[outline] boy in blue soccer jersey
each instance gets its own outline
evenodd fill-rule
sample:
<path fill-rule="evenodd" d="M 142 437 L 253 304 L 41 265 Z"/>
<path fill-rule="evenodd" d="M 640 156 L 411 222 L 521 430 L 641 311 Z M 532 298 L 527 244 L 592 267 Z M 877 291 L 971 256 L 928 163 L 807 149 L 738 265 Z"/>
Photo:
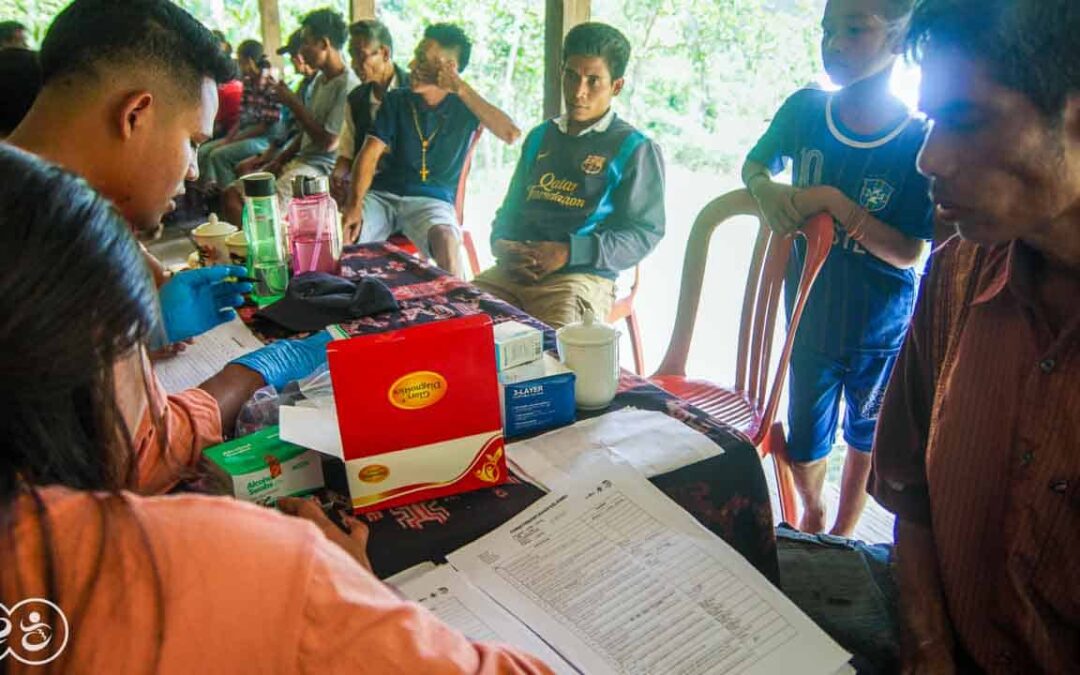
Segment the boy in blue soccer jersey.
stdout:
<path fill-rule="evenodd" d="M 810 216 L 826 211 L 834 217 L 834 245 L 813 289 L 796 337 L 790 372 L 789 452 L 804 510 L 799 529 L 818 533 L 827 527 L 823 495 L 827 457 L 835 438 L 841 395 L 846 403 L 844 436 L 847 446 L 839 509 L 831 534 L 850 537 L 865 505 L 874 428 L 886 384 L 909 323 L 915 297 L 916 265 L 933 233 L 927 181 L 916 171 L 916 158 L 925 135 L 925 124 L 888 90 L 892 68 L 902 48 L 914 0 L 828 0 L 823 21 L 822 60 L 831 79 L 843 88 L 836 93 L 807 89 L 796 92 L 781 106 L 768 130 L 749 155 L 742 172 L 744 182 L 758 202 L 765 222 L 777 233 L 792 233 Z M 797 239 L 787 275 L 786 291 L 789 309 L 805 255 L 805 245 Z M 789 159 L 793 162 L 794 187 L 771 181 Z"/>
<path fill-rule="evenodd" d="M 544 123 L 529 132 L 506 197 L 493 223 L 491 242 L 498 264 L 475 279 L 476 286 L 509 302 L 556 328 L 582 319 L 587 310 L 604 321 L 613 304 L 617 274 L 638 264 L 662 239 L 665 224 L 663 163 L 658 145 L 613 112 L 611 100 L 621 92 L 631 48 L 627 38 L 615 28 L 602 23 L 584 23 L 569 30 L 564 43 L 563 92 L 567 113 Z"/>

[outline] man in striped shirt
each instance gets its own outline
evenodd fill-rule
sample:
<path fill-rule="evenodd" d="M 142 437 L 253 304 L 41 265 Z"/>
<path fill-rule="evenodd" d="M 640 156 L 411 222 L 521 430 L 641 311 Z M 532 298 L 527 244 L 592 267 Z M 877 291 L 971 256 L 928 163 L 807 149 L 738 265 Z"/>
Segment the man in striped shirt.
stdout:
<path fill-rule="evenodd" d="M 923 67 L 921 106 L 933 122 L 918 167 L 929 178 L 938 221 L 959 233 L 937 253 L 880 414 L 870 488 L 876 499 L 897 515 L 896 553 L 905 672 L 934 673 L 984 671 L 992 673 L 1080 672 L 1080 302 L 1080 41 L 1080 5 L 1074 0 L 921 0 L 913 18 L 910 42 Z"/>

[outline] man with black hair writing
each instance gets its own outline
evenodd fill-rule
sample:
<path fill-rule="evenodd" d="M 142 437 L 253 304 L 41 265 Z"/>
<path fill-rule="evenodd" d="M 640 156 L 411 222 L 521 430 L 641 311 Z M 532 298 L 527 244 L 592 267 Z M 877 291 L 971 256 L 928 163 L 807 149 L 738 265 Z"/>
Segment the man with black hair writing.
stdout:
<path fill-rule="evenodd" d="M 154 230 L 184 189 L 184 181 L 198 179 L 197 149 L 211 137 L 217 106 L 217 83 L 228 78 L 233 71 L 212 33 L 185 11 L 167 0 L 75 0 L 56 17 L 43 42 L 40 54 L 44 85 L 32 108 L 6 142 L 79 174 L 96 190 L 111 200 L 135 232 Z M 135 353 L 117 366 L 114 376 L 119 391 L 150 394 L 133 442 L 139 457 L 140 489 L 151 492 L 167 489 L 199 461 L 202 449 L 219 442 L 230 431 L 243 403 L 260 387 L 303 377 L 325 360 L 325 345 L 316 340 L 276 343 L 246 356 L 246 365 L 231 364 L 197 388 L 166 396 L 143 353 Z M 164 334 L 171 343 L 190 337 L 232 318 L 250 284 L 225 280 L 234 269 L 223 265 L 159 278 Z"/>

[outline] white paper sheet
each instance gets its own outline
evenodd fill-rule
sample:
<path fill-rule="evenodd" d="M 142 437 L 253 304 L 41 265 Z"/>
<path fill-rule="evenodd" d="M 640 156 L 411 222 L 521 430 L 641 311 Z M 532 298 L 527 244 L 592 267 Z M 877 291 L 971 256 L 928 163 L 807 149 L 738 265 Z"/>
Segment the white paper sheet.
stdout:
<path fill-rule="evenodd" d="M 395 588 L 399 588 L 403 585 L 420 577 L 427 573 L 436 569 L 436 564 L 432 562 L 428 561 L 417 564 L 387 578 L 383 579 L 384 583 Z"/>
<path fill-rule="evenodd" d="M 171 358 L 156 362 L 153 368 L 167 393 L 175 393 L 197 386 L 217 373 L 230 361 L 263 346 L 263 344 L 239 318 L 237 318 L 194 338 L 194 344 L 188 345 L 185 351 Z"/>
<path fill-rule="evenodd" d="M 512 645 L 541 659 L 558 674 L 575 675 L 576 671 L 554 651 L 504 609 L 499 606 L 471 583 L 466 577 L 448 565 L 442 565 L 421 575 L 408 577 L 397 587 L 405 597 L 423 606 L 449 625 L 462 633 L 471 640 L 482 642 L 500 642 Z"/>
<path fill-rule="evenodd" d="M 594 475 L 590 466 L 593 462 L 621 461 L 634 467 L 647 478 L 666 473 L 723 453 L 723 449 L 705 435 L 661 412 L 632 409 L 623 409 L 594 418 L 524 441 L 507 445 L 507 457 L 531 479 L 548 489 L 570 475 Z"/>
<path fill-rule="evenodd" d="M 344 454 L 336 412 L 332 399 L 326 399 L 330 405 L 311 406 L 305 405 L 308 401 L 301 401 L 294 405 L 283 405 L 279 407 L 279 436 L 283 440 L 333 456 L 343 460 Z"/>
<path fill-rule="evenodd" d="M 451 563 L 585 673 L 733 673 L 748 674 L 788 672 L 832 674 L 842 667 L 849 656 L 726 543 L 707 531 L 636 472 L 626 466 L 596 462 L 599 473 L 573 478 L 495 531 L 447 556 Z"/>

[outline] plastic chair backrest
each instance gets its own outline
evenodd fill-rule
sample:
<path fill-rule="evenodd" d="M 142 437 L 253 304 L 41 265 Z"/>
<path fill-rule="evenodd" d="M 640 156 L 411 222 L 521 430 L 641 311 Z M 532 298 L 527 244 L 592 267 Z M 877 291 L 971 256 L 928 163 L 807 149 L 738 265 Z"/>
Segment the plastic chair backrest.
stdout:
<path fill-rule="evenodd" d="M 481 272 L 478 254 L 471 233 L 465 228 L 464 213 L 464 206 L 467 181 L 475 151 L 483 131 L 483 126 L 478 126 L 472 137 L 460 175 L 455 200 L 455 209 L 459 225 L 462 231 L 462 242 L 464 246 L 469 267 L 473 277 L 478 276 Z"/>
<path fill-rule="evenodd" d="M 470 141 L 460 175 L 455 198 L 455 209 L 459 225 L 464 229 L 464 206 L 467 181 L 471 168 L 472 161 L 479 141 L 483 133 L 484 126 L 478 126 Z"/>
<path fill-rule="evenodd" d="M 775 322 L 779 311 L 785 270 L 792 248 L 790 239 L 774 235 L 763 223 L 759 228 L 745 288 L 739 335 L 735 388 L 747 394 L 762 414 L 761 429 L 767 430 L 775 417 L 799 321 L 813 282 L 825 261 L 833 240 L 832 218 L 823 214 L 810 219 L 796 235 L 807 238 L 807 257 L 782 353 L 771 387 L 768 378 Z M 744 189 L 725 194 L 706 205 L 695 220 L 686 249 L 675 327 L 667 352 L 656 375 L 686 376 L 686 364 L 700 303 L 710 239 L 717 226 L 731 218 L 742 215 L 760 217 L 754 198 Z"/>
<path fill-rule="evenodd" d="M 751 274 L 758 268 L 759 273 L 756 298 L 751 298 L 752 277 L 748 277 L 747 289 L 744 300 L 737 365 L 736 388 L 747 393 L 757 404 L 762 413 L 761 429 L 768 430 L 775 418 L 786 377 L 796 334 L 811 288 L 830 251 L 834 236 L 833 218 L 826 214 L 820 214 L 808 220 L 794 236 L 801 236 L 807 240 L 807 252 L 779 361 L 770 384 L 769 374 L 775 325 L 780 306 L 786 268 L 793 248 L 791 238 L 776 235 L 764 224 L 760 225 Z M 758 249 L 763 247 L 765 252 L 759 254 Z"/>

